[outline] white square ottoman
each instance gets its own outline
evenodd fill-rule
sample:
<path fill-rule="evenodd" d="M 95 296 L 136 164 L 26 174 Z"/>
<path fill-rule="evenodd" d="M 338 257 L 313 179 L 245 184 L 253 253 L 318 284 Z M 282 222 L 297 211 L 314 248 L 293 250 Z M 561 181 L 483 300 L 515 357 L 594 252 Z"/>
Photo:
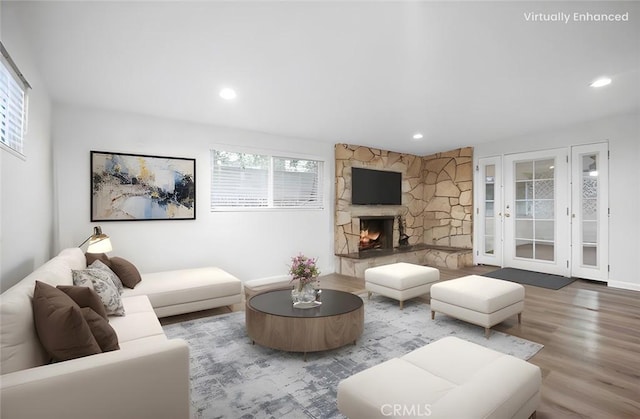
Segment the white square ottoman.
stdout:
<path fill-rule="evenodd" d="M 436 318 L 434 313 L 438 312 L 484 327 L 486 338 L 490 336 L 490 328 L 511 316 L 518 314 L 518 322 L 521 322 L 521 314 L 524 308 L 525 289 L 521 284 L 475 275 L 472 275 L 438 283 L 431 287 L 431 309 L 432 319 Z"/>
<path fill-rule="evenodd" d="M 402 310 L 404 301 L 428 293 L 432 284 L 439 280 L 439 270 L 435 268 L 407 263 L 401 262 L 366 269 L 364 274 L 365 284 L 365 288 L 368 292 L 369 299 L 374 292 L 387 297 L 398 300 Z"/>

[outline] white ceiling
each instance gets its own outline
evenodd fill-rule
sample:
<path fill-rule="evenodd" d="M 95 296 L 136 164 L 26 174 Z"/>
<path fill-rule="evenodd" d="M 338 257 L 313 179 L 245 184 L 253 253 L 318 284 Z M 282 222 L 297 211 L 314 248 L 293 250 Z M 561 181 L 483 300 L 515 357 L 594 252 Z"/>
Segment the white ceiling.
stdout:
<path fill-rule="evenodd" d="M 139 1 L 135 2 L 14 2 L 3 0 L 1 9 L 20 20 L 54 101 L 107 108 L 330 142 L 344 142 L 418 154 L 427 154 L 577 123 L 640 108 L 640 2 L 294 2 Z M 525 13 L 570 13 L 629 13 L 629 22 L 527 22 Z M 223 85 L 235 88 L 239 98 L 227 103 L 216 95 Z M 599 75 L 610 75 L 614 83 L 599 90 L 587 85 Z M 416 130 L 424 133 L 423 141 L 411 141 Z"/>

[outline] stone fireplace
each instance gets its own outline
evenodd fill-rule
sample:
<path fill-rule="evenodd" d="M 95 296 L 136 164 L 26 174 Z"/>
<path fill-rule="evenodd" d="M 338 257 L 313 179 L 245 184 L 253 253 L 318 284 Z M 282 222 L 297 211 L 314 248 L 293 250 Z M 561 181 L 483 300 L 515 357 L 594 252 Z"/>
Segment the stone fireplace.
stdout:
<path fill-rule="evenodd" d="M 472 148 L 463 148 L 423 157 L 355 145 L 335 144 L 335 211 L 334 244 L 338 273 L 361 278 L 367 268 L 400 261 L 424 265 L 455 268 L 472 265 L 472 233 L 473 193 Z M 402 197 L 400 205 L 358 205 L 352 203 L 352 167 L 402 172 Z"/>

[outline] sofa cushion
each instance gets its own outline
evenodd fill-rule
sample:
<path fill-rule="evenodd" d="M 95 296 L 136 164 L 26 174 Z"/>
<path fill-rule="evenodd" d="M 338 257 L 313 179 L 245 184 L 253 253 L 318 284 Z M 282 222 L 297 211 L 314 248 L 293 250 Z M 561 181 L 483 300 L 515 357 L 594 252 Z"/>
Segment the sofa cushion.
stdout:
<path fill-rule="evenodd" d="M 123 295 L 122 298 L 123 305 L 127 316 L 134 313 L 153 313 L 154 309 L 151 304 L 149 298 L 145 295 L 141 295 L 133 296 Z M 110 317 L 110 321 L 115 320 L 118 318 Z"/>
<path fill-rule="evenodd" d="M 81 311 L 84 318 L 87 322 L 94 337 L 103 352 L 106 352 L 120 349 L 118 343 L 118 338 L 114 329 L 109 325 L 108 321 L 89 307 L 82 307 Z"/>
<path fill-rule="evenodd" d="M 87 269 L 83 270 L 74 270 L 73 272 L 74 284 L 79 285 L 86 284 L 89 280 L 93 288 L 99 296 L 105 307 L 107 314 L 110 315 L 124 316 L 125 313 L 120 296 L 117 288 L 107 273 L 97 269 Z"/>
<path fill-rule="evenodd" d="M 164 331 L 147 297 L 143 295 L 139 296 L 125 297 L 122 299 L 127 315 L 123 317 L 120 316 L 110 317 L 110 324 L 117 334 L 119 343 L 121 347 L 124 343 L 152 336 L 160 336 L 164 337 Z"/>
<path fill-rule="evenodd" d="M 534 401 L 534 405 L 538 404 L 541 381 L 541 372 L 539 367 L 523 360 L 507 355 L 502 355 L 479 370 L 461 385 L 445 395 L 431 408 L 433 417 L 448 418 L 459 418 L 478 417 L 490 419 L 495 418 L 528 418 L 536 408 L 523 412 L 523 407 Z"/>
<path fill-rule="evenodd" d="M 137 268 L 130 262 L 120 257 L 114 257 L 110 259 L 111 264 L 111 268 L 121 280 L 123 285 L 129 288 L 134 288 L 142 280 L 139 272 Z"/>
<path fill-rule="evenodd" d="M 455 337 L 449 336 L 414 350 L 401 358 L 448 381 L 459 385 L 465 383 L 480 370 L 505 355 L 501 353 Z"/>
<path fill-rule="evenodd" d="M 123 290 L 123 285 L 121 281 L 117 275 L 106 265 L 100 260 L 95 260 L 87 269 L 97 269 L 102 271 L 107 274 L 118 290 L 119 293 L 121 294 Z"/>
<path fill-rule="evenodd" d="M 105 319 L 107 319 L 107 315 L 106 310 L 100 298 L 93 288 L 82 286 L 70 286 L 58 285 L 57 288 L 61 290 L 66 294 L 81 308 L 89 307 L 90 308 Z"/>
<path fill-rule="evenodd" d="M 80 307 L 67 295 L 62 291 L 43 282 L 36 281 L 33 300 L 33 308 L 35 327 L 41 343 L 54 361 L 63 361 L 99 353 L 101 350 L 93 335 L 89 326 L 83 316 Z"/>
<path fill-rule="evenodd" d="M 449 392 L 456 388 L 456 385 L 448 381 L 399 358 L 394 358 L 359 372 L 341 381 L 338 386 L 337 401 L 338 408 L 345 416 L 355 418 L 368 418 L 401 417 L 392 415 L 394 406 L 403 406 L 414 409 L 421 409 L 409 417 L 429 416 L 429 407 L 434 404 Z"/>

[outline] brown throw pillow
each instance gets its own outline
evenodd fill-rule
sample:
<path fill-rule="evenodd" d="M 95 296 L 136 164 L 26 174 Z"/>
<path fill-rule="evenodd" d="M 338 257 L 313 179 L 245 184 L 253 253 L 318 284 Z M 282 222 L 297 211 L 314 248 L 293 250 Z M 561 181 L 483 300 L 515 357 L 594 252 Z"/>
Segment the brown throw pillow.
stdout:
<path fill-rule="evenodd" d="M 80 307 L 67 295 L 62 291 L 41 281 L 36 281 L 33 299 L 33 312 L 36 331 L 43 346 L 54 361 L 63 361 L 99 353 L 101 350 L 93 335 L 89 326 L 82 314 Z"/>
<path fill-rule="evenodd" d="M 89 307 L 90 308 L 105 319 L 107 319 L 107 315 L 106 310 L 98 294 L 91 288 L 83 286 L 74 286 L 58 285 L 57 288 L 61 290 L 66 294 L 81 308 Z"/>
<path fill-rule="evenodd" d="M 118 342 L 118 338 L 114 330 L 108 322 L 91 308 L 87 307 L 81 308 L 83 317 L 87 322 L 95 339 L 103 352 L 106 352 L 120 349 Z"/>
<path fill-rule="evenodd" d="M 107 267 L 111 267 L 111 262 L 108 256 L 104 253 L 85 253 L 86 263 L 87 266 L 90 266 L 95 260 L 99 260 L 104 263 Z"/>
<path fill-rule="evenodd" d="M 130 262 L 120 257 L 114 257 L 110 259 L 111 265 L 110 267 L 115 274 L 119 277 L 124 286 L 130 288 L 134 288 L 137 283 L 141 282 L 141 276 L 139 272 L 135 266 Z"/>

